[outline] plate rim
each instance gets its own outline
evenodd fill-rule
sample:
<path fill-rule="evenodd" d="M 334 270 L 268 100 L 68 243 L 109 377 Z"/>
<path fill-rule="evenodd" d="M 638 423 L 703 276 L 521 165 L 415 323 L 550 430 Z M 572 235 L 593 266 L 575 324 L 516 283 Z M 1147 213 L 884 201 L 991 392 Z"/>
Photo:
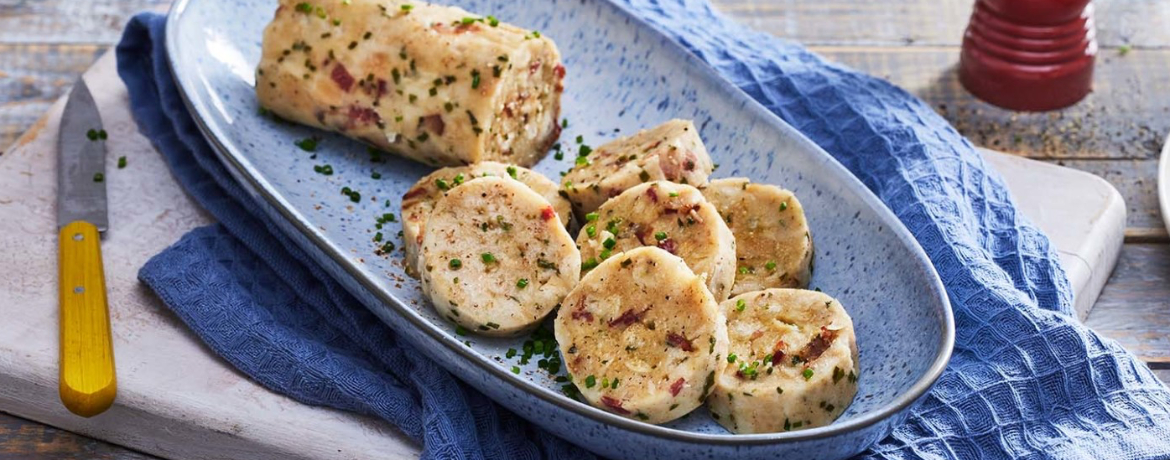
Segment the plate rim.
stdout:
<path fill-rule="evenodd" d="M 952 356 L 956 334 L 953 309 L 947 292 L 936 269 L 924 250 L 905 225 L 877 196 L 835 158 L 746 93 L 720 76 L 715 69 L 642 18 L 612 0 L 594 0 L 608 5 L 631 22 L 664 40 L 665 45 L 686 56 L 684 65 L 694 66 L 703 78 L 710 79 L 730 88 L 729 96 L 745 104 L 743 109 L 752 111 L 773 129 L 777 129 L 821 155 L 824 166 L 833 169 L 845 179 L 843 186 L 854 191 L 862 202 L 874 209 L 878 217 L 910 250 L 914 257 L 926 268 L 930 286 L 939 300 L 942 308 L 940 326 L 942 337 L 930 366 L 908 389 L 886 404 L 847 421 L 806 430 L 772 433 L 743 434 L 725 433 L 699 433 L 640 422 L 615 415 L 581 402 L 571 401 L 549 389 L 520 378 L 495 365 L 485 354 L 471 350 L 407 307 L 363 274 L 354 262 L 331 246 L 323 236 L 273 190 L 271 184 L 261 178 L 253 165 L 223 144 L 214 129 L 206 123 L 188 89 L 196 87 L 188 76 L 179 71 L 176 57 L 179 53 L 178 33 L 183 15 L 191 0 L 177 0 L 170 8 L 166 17 L 164 42 L 167 53 L 167 64 L 183 102 L 195 124 L 221 161 L 236 177 L 245 179 L 249 188 L 364 289 L 417 329 L 446 346 L 450 351 L 495 377 L 546 403 L 600 423 L 646 436 L 684 442 L 732 446 L 784 444 L 823 439 L 859 431 L 895 416 L 920 400 L 935 384 L 947 367 Z"/>

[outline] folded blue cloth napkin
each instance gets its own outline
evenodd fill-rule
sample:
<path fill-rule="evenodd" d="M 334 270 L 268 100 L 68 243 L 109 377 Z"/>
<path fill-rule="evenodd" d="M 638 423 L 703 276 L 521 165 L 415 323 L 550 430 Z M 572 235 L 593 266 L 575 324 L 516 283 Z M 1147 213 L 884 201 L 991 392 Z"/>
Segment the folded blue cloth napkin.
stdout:
<path fill-rule="evenodd" d="M 641 16 L 703 59 L 728 79 L 835 156 L 885 202 L 919 240 L 943 279 L 954 308 L 958 331 L 954 357 L 945 373 L 903 426 L 862 455 L 868 458 L 1011 458 L 1146 459 L 1170 457 L 1170 392 L 1142 363 L 1115 343 L 1083 327 L 1071 315 L 1071 290 L 1048 239 L 1018 213 L 1002 181 L 960 135 L 924 103 L 887 82 L 827 62 L 798 45 L 752 31 L 719 14 L 703 0 L 611 0 Z M 142 13 L 129 24 L 117 50 L 119 72 L 130 91 L 132 108 L 142 132 L 153 140 L 183 187 L 220 221 L 193 231 L 143 266 L 139 275 L 213 351 L 264 386 L 298 400 L 383 417 L 422 445 L 424 458 L 591 458 L 590 454 L 535 427 L 434 366 L 398 338 L 296 248 L 280 245 L 279 233 L 219 163 L 183 105 L 166 62 L 163 16 Z"/>

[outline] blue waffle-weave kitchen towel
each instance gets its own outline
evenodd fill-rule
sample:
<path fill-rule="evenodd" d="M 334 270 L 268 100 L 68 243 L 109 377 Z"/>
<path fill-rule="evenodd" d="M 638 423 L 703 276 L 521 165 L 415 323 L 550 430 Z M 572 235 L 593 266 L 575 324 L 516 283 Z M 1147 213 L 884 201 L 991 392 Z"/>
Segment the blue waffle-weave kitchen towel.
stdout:
<path fill-rule="evenodd" d="M 886 82 L 826 62 L 796 44 L 751 31 L 714 11 L 704 0 L 612 0 L 644 18 L 706 61 L 729 80 L 837 157 L 894 211 L 921 243 L 943 279 L 954 308 L 958 331 L 954 356 L 945 374 L 902 426 L 862 456 L 870 458 L 1034 458 L 1135 459 L 1170 458 L 1170 393 L 1143 364 L 1114 343 L 1083 327 L 1071 317 L 1071 291 L 1047 238 L 1018 214 L 999 176 L 985 165 L 973 147 L 927 105 Z M 423 445 L 425 458 L 587 458 L 591 455 L 532 426 L 434 366 L 394 335 L 294 247 L 283 246 L 275 228 L 221 166 L 187 112 L 172 81 L 163 44 L 164 17 L 142 13 L 130 23 L 117 50 L 119 71 L 130 91 L 132 108 L 142 131 L 155 142 L 181 184 L 221 223 L 195 230 L 145 265 L 139 275 L 210 348 L 263 385 L 299 400 L 383 417 Z"/>

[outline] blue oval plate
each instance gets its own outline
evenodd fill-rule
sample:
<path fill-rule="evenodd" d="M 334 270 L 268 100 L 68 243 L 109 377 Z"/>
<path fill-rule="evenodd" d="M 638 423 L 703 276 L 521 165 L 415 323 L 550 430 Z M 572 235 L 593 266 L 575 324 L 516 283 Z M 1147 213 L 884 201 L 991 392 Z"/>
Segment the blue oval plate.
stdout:
<path fill-rule="evenodd" d="M 829 426 L 783 433 L 734 435 L 723 429 L 702 409 L 670 424 L 655 426 L 609 414 L 563 395 L 560 383 L 537 365 L 538 357 L 523 365 L 505 355 L 509 348 L 521 349 L 523 339 L 489 339 L 455 334 L 454 327 L 434 314 L 416 281 L 403 274 L 401 250 L 380 256 L 374 234 L 399 245 L 397 221 L 375 228 L 379 215 L 398 212 L 400 196 L 431 168 L 394 157 L 374 164 L 360 143 L 304 127 L 285 124 L 261 115 L 253 92 L 254 70 L 260 54 L 262 30 L 273 14 L 276 2 L 229 0 L 178 1 L 167 23 L 167 45 L 176 79 L 203 132 L 226 165 L 291 239 L 398 333 L 462 379 L 524 417 L 585 448 L 606 456 L 627 458 L 762 457 L 843 458 L 859 452 L 886 435 L 904 419 L 911 405 L 929 389 L 949 361 L 954 335 L 952 313 L 941 282 L 921 248 L 894 215 L 852 175 L 826 153 L 719 76 L 705 64 L 620 7 L 603 0 L 520 2 L 504 0 L 451 0 L 459 7 L 544 32 L 557 42 L 568 70 L 563 105 L 569 124 L 561 138 L 569 153 L 563 161 L 549 155 L 534 168 L 554 179 L 572 166 L 578 134 L 591 146 L 673 118 L 693 118 L 718 168 L 716 177 L 745 176 L 756 182 L 777 184 L 794 191 L 804 204 L 817 248 L 813 285 L 843 301 L 855 322 L 862 371 L 858 396 L 839 420 Z M 312 154 L 296 147 L 295 140 L 319 136 L 319 148 Z M 339 191 L 344 186 L 360 192 L 362 199 L 355 204 Z M 334 175 L 315 174 L 314 165 L 332 164 Z"/>

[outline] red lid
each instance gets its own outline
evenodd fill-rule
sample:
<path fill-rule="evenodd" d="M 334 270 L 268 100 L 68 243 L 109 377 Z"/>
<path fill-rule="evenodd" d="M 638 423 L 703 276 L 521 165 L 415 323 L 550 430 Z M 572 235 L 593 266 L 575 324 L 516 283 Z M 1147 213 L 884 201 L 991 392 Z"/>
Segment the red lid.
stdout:
<path fill-rule="evenodd" d="M 1013 110 L 1040 111 L 1059 109 L 1079 102 L 1091 89 L 1093 67 L 1097 48 L 1092 18 L 1092 7 L 1087 0 L 978 0 L 964 38 L 960 63 L 960 81 L 974 95 L 992 104 Z"/>

